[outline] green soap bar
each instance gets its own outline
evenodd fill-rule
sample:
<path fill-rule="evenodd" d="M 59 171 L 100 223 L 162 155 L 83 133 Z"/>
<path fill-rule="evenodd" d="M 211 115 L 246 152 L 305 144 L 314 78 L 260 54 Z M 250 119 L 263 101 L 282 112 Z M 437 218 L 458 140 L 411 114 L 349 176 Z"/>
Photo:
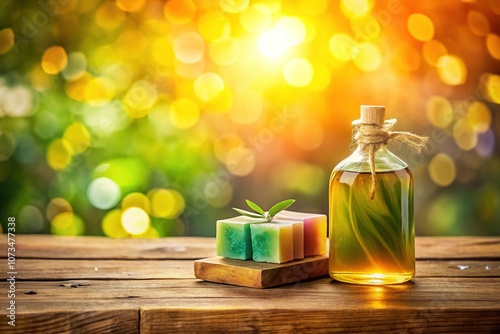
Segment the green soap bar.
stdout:
<path fill-rule="evenodd" d="M 259 262 L 282 263 L 290 261 L 294 259 L 293 234 L 293 224 L 261 223 L 263 224 L 250 224 L 253 254 L 253 260 Z"/>
<path fill-rule="evenodd" d="M 241 216 L 231 218 L 217 221 L 216 228 L 216 254 L 219 256 L 243 260 L 247 260 L 252 259 L 252 246 L 250 225 L 256 223 L 262 223 L 264 220 Z"/>

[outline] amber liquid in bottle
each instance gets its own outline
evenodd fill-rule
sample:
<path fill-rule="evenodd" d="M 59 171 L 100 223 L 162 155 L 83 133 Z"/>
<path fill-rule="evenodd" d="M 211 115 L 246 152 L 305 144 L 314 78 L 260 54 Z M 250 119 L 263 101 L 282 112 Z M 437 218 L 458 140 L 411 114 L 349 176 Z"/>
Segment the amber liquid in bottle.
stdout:
<path fill-rule="evenodd" d="M 411 172 L 404 164 L 400 169 L 377 172 L 377 190 L 372 201 L 368 196 L 371 183 L 371 172 L 361 172 L 337 169 L 332 173 L 330 181 L 330 219 L 329 232 L 330 244 L 329 273 L 332 278 L 339 281 L 361 284 L 388 284 L 401 283 L 409 280 L 414 276 L 415 270 L 413 201 L 413 178 Z M 392 154 L 383 148 L 384 154 Z"/>

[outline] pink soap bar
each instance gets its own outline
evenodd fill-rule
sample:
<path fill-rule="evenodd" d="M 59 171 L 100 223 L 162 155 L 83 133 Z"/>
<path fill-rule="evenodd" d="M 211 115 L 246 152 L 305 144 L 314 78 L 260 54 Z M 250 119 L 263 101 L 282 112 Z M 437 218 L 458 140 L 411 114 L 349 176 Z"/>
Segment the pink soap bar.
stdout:
<path fill-rule="evenodd" d="M 275 219 L 293 221 L 302 220 L 304 223 L 304 256 L 322 255 L 326 253 L 326 244 L 327 222 L 326 215 L 320 214 L 307 213 L 287 211 L 286 210 L 278 213 L 275 217 Z"/>

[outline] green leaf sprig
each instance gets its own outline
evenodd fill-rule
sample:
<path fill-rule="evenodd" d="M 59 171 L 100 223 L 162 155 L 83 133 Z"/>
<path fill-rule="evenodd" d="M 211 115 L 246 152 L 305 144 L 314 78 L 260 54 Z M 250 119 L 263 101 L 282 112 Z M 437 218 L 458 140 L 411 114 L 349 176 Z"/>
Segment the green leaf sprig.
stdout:
<path fill-rule="evenodd" d="M 280 202 L 271 207 L 268 211 L 264 211 L 260 206 L 253 202 L 247 199 L 246 202 L 249 207 L 256 212 L 252 212 L 236 208 L 232 209 L 243 215 L 254 218 L 262 218 L 268 221 L 268 222 L 272 222 L 273 219 L 276 214 L 284 210 L 294 203 L 296 201 L 293 199 L 288 199 Z"/>

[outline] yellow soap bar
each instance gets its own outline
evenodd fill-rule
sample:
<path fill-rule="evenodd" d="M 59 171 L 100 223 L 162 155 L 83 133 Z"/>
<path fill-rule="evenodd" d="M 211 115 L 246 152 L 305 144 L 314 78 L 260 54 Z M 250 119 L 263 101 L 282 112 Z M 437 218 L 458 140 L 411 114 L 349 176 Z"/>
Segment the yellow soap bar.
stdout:
<path fill-rule="evenodd" d="M 292 221 L 282 220 L 278 220 L 274 219 L 272 223 L 283 224 L 292 224 L 293 242 L 293 255 L 294 259 L 304 259 L 304 224 L 302 220 Z"/>
<path fill-rule="evenodd" d="M 294 221 L 300 220 L 304 222 L 304 256 L 322 255 L 326 253 L 327 220 L 326 215 L 321 214 L 307 213 L 288 211 L 285 210 L 278 213 L 275 217 L 277 220 Z"/>

